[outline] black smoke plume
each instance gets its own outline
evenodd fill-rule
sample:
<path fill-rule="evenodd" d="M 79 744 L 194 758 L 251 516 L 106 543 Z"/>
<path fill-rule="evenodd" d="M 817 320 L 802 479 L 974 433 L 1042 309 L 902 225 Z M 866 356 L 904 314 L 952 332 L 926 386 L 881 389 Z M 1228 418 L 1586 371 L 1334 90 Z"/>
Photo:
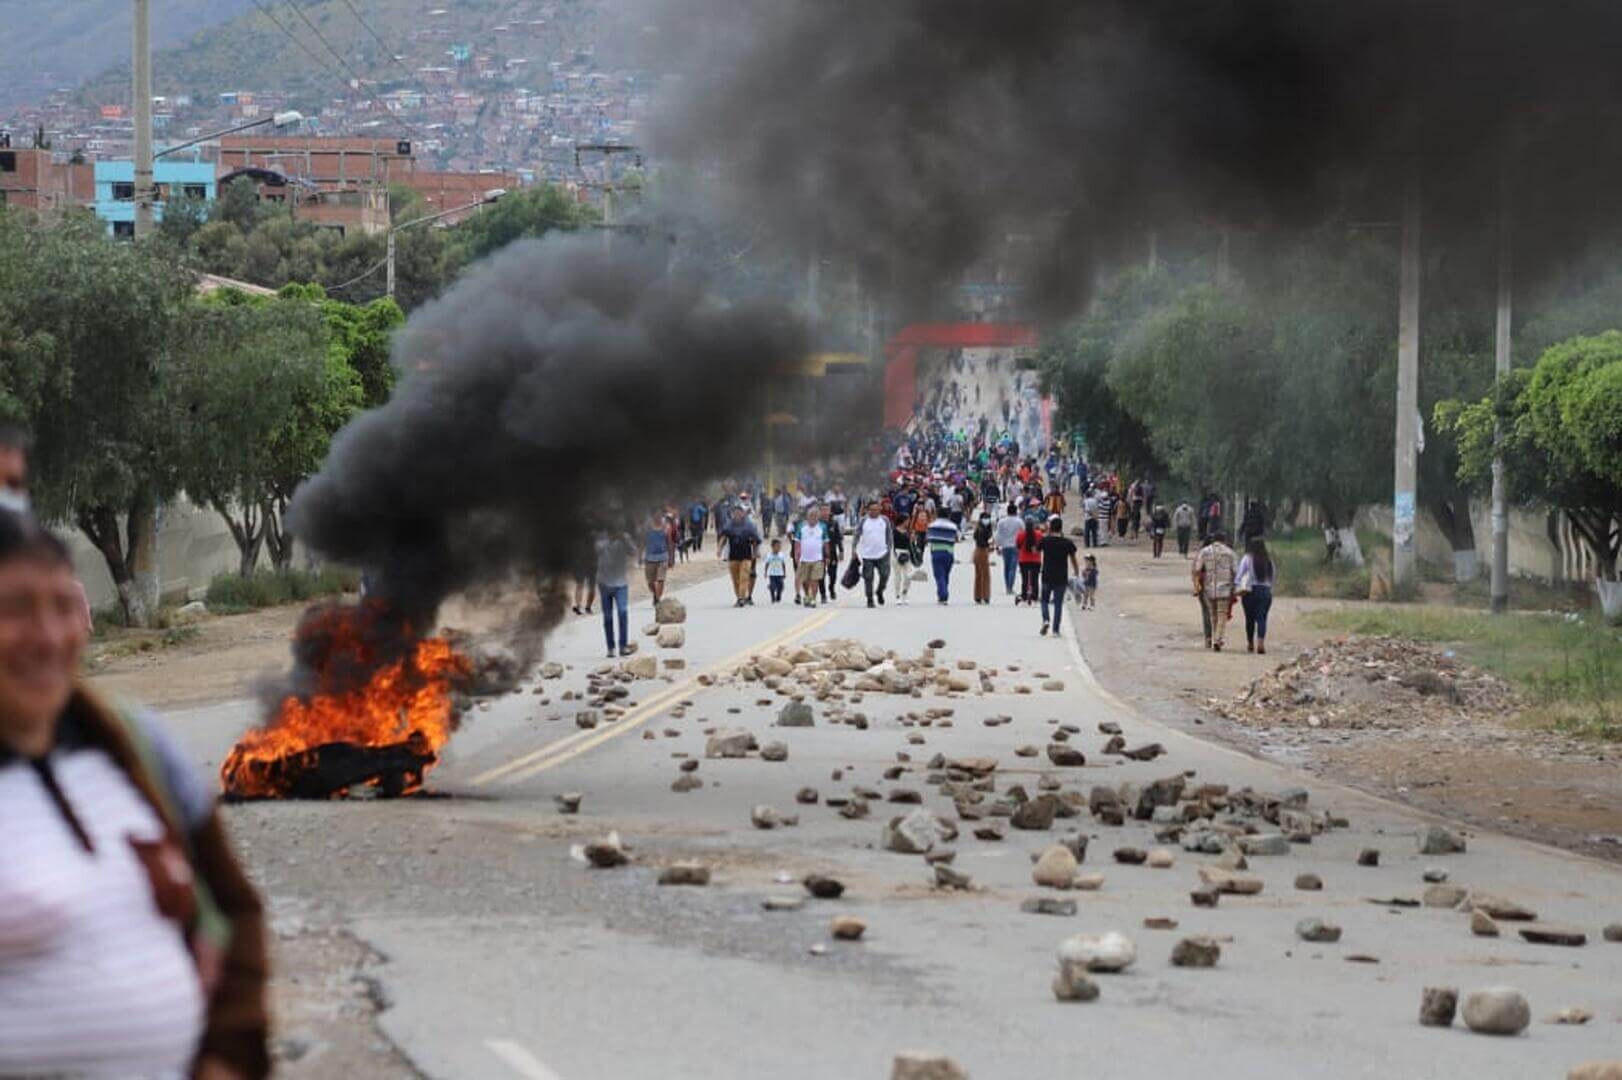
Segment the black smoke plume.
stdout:
<path fill-rule="evenodd" d="M 653 9 L 646 34 L 672 73 L 673 93 L 651 139 L 654 152 L 703 173 L 736 215 L 770 229 L 783 243 L 858 266 L 866 281 L 915 305 L 991 260 L 1015 264 L 1034 313 L 1060 317 L 1083 305 L 1099 264 L 1143 251 L 1145 232 L 1191 223 L 1249 228 L 1395 219 L 1410 175 L 1418 180 L 1428 215 L 1440 228 L 1480 232 L 1493 226 L 1500 175 L 1507 173 L 1521 241 L 1552 251 L 1616 219 L 1622 111 L 1614 43 L 1622 39 L 1622 4 L 1598 0 L 881 0 L 670 0 Z"/>
<path fill-rule="evenodd" d="M 290 510 L 289 529 L 323 556 L 367 570 L 373 593 L 419 633 L 430 627 L 441 602 L 452 593 L 509 580 L 561 578 L 585 561 L 599 527 L 640 533 L 648 508 L 698 492 L 703 482 L 756 469 L 762 443 L 762 390 L 770 373 L 800 360 L 809 349 L 803 329 L 786 311 L 725 301 L 707 292 L 701 280 L 672 275 L 629 243 L 608 253 L 597 239 L 559 237 L 516 243 L 470 272 L 445 295 L 416 312 L 395 340 L 393 359 L 402 377 L 389 403 L 358 418 L 338 436 L 321 471 L 299 490 Z"/>

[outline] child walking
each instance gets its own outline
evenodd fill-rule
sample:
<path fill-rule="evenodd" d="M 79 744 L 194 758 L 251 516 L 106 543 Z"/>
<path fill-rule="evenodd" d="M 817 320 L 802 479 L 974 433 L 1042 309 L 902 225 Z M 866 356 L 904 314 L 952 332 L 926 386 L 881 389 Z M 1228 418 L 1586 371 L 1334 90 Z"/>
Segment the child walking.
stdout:
<path fill-rule="evenodd" d="M 780 603 L 783 593 L 788 570 L 787 561 L 782 551 L 782 541 L 774 538 L 771 542 L 771 549 L 765 560 L 765 567 L 771 603 Z"/>
<path fill-rule="evenodd" d="M 1099 572 L 1095 555 L 1086 555 L 1081 576 L 1082 592 L 1080 607 L 1084 609 L 1094 609 L 1099 577 Z"/>

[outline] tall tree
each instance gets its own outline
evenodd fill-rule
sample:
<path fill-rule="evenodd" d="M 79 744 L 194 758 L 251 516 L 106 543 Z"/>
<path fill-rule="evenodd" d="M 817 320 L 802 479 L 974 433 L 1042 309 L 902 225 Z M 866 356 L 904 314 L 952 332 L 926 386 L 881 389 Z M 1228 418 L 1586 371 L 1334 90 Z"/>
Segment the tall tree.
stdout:
<path fill-rule="evenodd" d="M 119 244 L 107 239 L 102 223 L 73 216 L 57 228 L 26 230 L 14 242 L 24 269 L 0 295 L 0 319 L 25 339 L 50 339 L 56 374 L 41 387 L 31 420 L 36 434 L 34 481 L 37 504 L 47 517 L 75 523 L 102 554 L 129 623 L 148 626 L 155 614 L 157 569 L 156 532 L 158 506 L 177 490 L 174 450 L 175 429 L 165 367 L 175 343 L 179 313 L 191 294 L 192 278 L 158 245 Z"/>

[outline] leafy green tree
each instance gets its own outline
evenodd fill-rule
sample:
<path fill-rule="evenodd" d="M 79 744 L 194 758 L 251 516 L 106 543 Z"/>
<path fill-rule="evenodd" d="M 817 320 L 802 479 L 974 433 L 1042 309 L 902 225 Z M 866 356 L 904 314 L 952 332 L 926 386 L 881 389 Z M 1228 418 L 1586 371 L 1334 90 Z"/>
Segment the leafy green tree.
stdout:
<path fill-rule="evenodd" d="M 458 224 L 454 230 L 462 264 L 484 257 L 519 239 L 540 236 L 554 230 L 573 231 L 598 219 L 595 210 L 578 202 L 564 190 L 554 185 L 544 184 L 507 194 L 497 202 L 484 208 Z"/>
<path fill-rule="evenodd" d="M 156 526 L 158 505 L 177 491 L 173 419 L 165 368 L 175 345 L 181 309 L 191 295 L 192 279 L 161 245 L 115 243 L 106 237 L 102 223 L 74 216 L 57 228 L 24 230 L 11 245 L 19 270 L 0 294 L 0 320 L 17 339 L 41 348 L 48 339 L 53 375 L 37 385 L 30 421 L 36 436 L 33 476 L 36 504 L 47 518 L 76 524 L 103 555 L 127 619 L 134 625 L 150 625 L 157 602 Z"/>
<path fill-rule="evenodd" d="M 254 572 L 272 515 L 273 484 L 278 468 L 277 451 L 289 427 L 300 422 L 300 404 L 323 393 L 328 365 L 326 328 L 315 308 L 298 302 L 242 303 L 227 294 L 222 299 L 191 305 L 171 375 L 181 432 L 179 462 L 180 482 L 193 501 L 214 510 L 225 522 L 239 550 L 239 569 L 245 578 Z"/>
<path fill-rule="evenodd" d="M 1057 332 L 1038 353 L 1037 364 L 1042 391 L 1055 399 L 1059 429 L 1081 432 L 1090 458 L 1095 462 L 1111 464 L 1130 473 L 1166 476 L 1168 469 L 1157 453 L 1144 422 L 1122 406 L 1107 378 L 1117 343 L 1136 320 L 1174 295 L 1178 285 L 1168 272 L 1133 269 L 1111 279 L 1096 299 L 1087 315 Z"/>
<path fill-rule="evenodd" d="M 1577 337 L 1546 350 L 1531 369 L 1518 369 L 1501 381 L 1490 396 L 1470 403 L 1446 402 L 1438 407 L 1435 419 L 1455 433 L 1460 451 L 1460 481 L 1481 491 L 1491 484 L 1495 424 L 1501 429 L 1505 477 L 1512 497 L 1525 504 L 1542 500 L 1562 510 L 1594 557 L 1602 578 L 1615 581 L 1617 560 L 1622 551 L 1622 331 L 1611 330 L 1593 337 Z"/>

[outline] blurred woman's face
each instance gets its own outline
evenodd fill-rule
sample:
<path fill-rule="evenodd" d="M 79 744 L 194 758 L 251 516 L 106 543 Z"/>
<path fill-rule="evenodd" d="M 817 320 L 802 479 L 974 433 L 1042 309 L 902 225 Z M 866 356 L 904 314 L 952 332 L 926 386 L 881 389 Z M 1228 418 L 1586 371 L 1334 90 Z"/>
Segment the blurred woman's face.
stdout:
<path fill-rule="evenodd" d="M 70 696 L 87 635 L 78 588 L 70 567 L 48 559 L 19 556 L 0 563 L 0 741 L 30 743 L 53 725 Z"/>

